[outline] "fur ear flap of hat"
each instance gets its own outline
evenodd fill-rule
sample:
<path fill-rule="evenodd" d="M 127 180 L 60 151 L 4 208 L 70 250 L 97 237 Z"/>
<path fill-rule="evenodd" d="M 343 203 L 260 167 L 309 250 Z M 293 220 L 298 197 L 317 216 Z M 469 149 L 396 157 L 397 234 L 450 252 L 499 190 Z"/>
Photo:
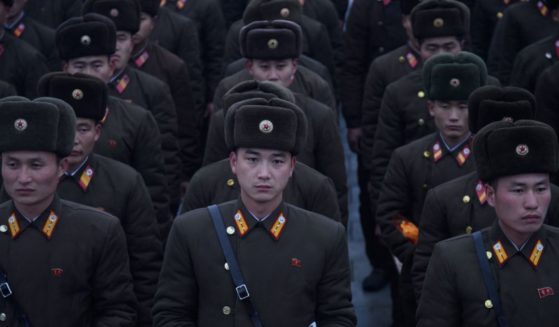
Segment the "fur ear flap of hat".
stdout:
<path fill-rule="evenodd" d="M 87 0 L 82 7 L 82 14 L 96 13 L 108 18 L 114 23 L 117 31 L 125 31 L 129 32 L 133 35 L 139 30 L 140 22 L 140 5 L 137 0 Z"/>
<path fill-rule="evenodd" d="M 90 13 L 80 17 L 73 17 L 62 23 L 58 28 L 56 32 L 55 39 L 61 60 L 69 60 L 75 58 L 90 56 L 107 55 L 111 55 L 115 52 L 116 42 L 116 31 L 114 23 L 108 18 L 102 15 Z"/>
<path fill-rule="evenodd" d="M 474 151 L 478 176 L 485 182 L 490 182 L 499 177 L 521 174 L 536 173 L 555 173 L 559 168 L 559 153 L 557 136 L 553 128 L 546 124 L 531 120 L 520 120 L 515 122 L 507 121 L 497 121 L 483 127 L 474 138 Z"/>
<path fill-rule="evenodd" d="M 290 152 L 294 155 L 298 154 L 302 149 L 306 141 L 307 134 L 306 133 L 308 127 L 306 117 L 303 111 L 297 106 L 290 102 L 276 98 L 269 99 L 259 98 L 254 98 L 241 101 L 233 105 L 227 110 L 225 120 L 225 140 L 228 147 L 232 151 L 239 148 L 254 148 L 271 149 Z"/>
<path fill-rule="evenodd" d="M 224 95 L 224 109 L 226 110 L 234 104 L 244 100 L 256 98 L 263 98 L 268 100 L 276 97 L 290 102 L 295 103 L 295 99 L 293 94 L 290 90 L 272 82 L 266 81 L 261 82 L 253 80 L 250 80 L 239 83 L 232 88 Z"/>
<path fill-rule="evenodd" d="M 536 104 L 534 96 L 528 91 L 524 89 L 515 87 L 502 87 L 490 85 L 486 85 L 475 90 L 470 96 L 468 101 L 469 119 L 470 130 L 475 133 L 489 123 L 502 120 L 508 120 L 513 121 L 530 119 L 534 119 Z"/>
<path fill-rule="evenodd" d="M 427 96 L 430 100 L 449 101 L 466 101 L 474 90 L 486 84 L 487 78 L 487 69 L 483 60 L 473 53 L 465 52 L 461 52 L 457 54 L 442 54 L 432 57 L 425 62 L 423 69 L 423 82 L 426 90 Z"/>

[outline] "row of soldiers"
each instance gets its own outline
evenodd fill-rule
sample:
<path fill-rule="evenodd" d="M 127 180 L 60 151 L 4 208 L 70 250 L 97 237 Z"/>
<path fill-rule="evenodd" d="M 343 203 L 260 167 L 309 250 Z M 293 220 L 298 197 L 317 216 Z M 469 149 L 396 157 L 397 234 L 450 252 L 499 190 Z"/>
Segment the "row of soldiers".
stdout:
<path fill-rule="evenodd" d="M 211 43 L 203 39 L 200 25 L 210 14 L 198 16 L 198 27 L 175 13 L 197 1 L 89 0 L 80 5 L 79 13 L 61 23 L 43 54 L 17 39 L 31 29 L 13 22 L 26 16 L 22 1 L 0 1 L 0 19 L 14 13 L 7 25 L 24 27 L 3 33 L 0 77 L 11 83 L 3 85 L 2 140 L 4 190 L 0 231 L 6 252 L 1 262 L 0 288 L 5 298 L 0 320 L 9 324 L 114 325 L 157 325 L 352 326 L 357 323 L 351 301 L 347 247 L 343 225 L 347 225 L 347 192 L 344 157 L 337 125 L 337 101 L 341 98 L 350 144 L 360 154 L 361 216 L 370 258 L 375 268 L 363 285 L 373 291 L 392 279 L 395 326 L 497 324 L 497 318 L 522 323 L 553 324 L 553 270 L 557 232 L 541 223 L 556 224 L 549 175 L 557 170 L 557 136 L 551 127 L 528 120 L 537 117 L 552 125 L 553 105 L 545 106 L 545 100 L 554 97 L 549 80 L 536 83 L 537 103 L 525 89 L 501 87 L 520 68 L 519 80 L 553 78 L 553 56 L 520 51 L 535 34 L 517 11 L 537 13 L 527 22 L 552 30 L 557 5 L 552 1 L 501 3 L 488 9 L 493 26 L 476 30 L 471 14 L 484 8 L 479 1 L 464 4 L 453 0 L 400 1 L 353 1 L 342 44 L 341 26 L 335 6 L 327 0 L 252 0 L 225 36 L 224 56 L 214 67 L 200 52 Z M 474 232 L 487 226 L 481 246 L 493 269 L 500 268 L 497 298 L 479 273 L 471 239 L 434 244 L 455 235 Z M 26 276 L 35 271 L 44 272 L 31 284 Z M 206 137 L 203 124 L 205 114 L 212 114 Z M 526 262 L 515 262 L 515 254 L 526 253 Z M 67 199 L 99 209 L 79 207 Z M 397 271 L 393 255 L 404 265 Z M 374 233 L 378 222 L 383 242 Z M 211 66 L 220 76 L 211 80 Z M 370 20 L 372 12 L 386 18 Z M 67 217 L 87 217 L 75 223 Z M 519 310 L 526 300 L 531 310 Z M 519 194 L 515 200 L 501 194 Z M 173 221 L 176 212 L 186 213 Z"/>

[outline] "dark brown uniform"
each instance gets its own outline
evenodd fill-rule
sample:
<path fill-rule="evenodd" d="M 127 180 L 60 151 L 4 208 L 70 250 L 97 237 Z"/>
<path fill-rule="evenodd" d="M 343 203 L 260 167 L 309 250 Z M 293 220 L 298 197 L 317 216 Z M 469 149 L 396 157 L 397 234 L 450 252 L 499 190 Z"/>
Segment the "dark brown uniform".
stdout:
<path fill-rule="evenodd" d="M 63 22 L 72 17 L 80 16 L 82 8 L 82 0 L 52 0 L 48 1 L 40 0 L 28 0 L 25 9 L 26 13 L 35 19 L 51 28 L 55 29 Z"/>

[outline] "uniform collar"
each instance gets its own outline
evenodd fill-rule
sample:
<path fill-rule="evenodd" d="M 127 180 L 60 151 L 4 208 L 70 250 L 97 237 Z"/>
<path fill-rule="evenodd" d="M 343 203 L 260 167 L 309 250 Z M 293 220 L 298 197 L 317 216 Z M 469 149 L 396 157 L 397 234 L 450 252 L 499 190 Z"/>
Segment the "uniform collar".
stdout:
<path fill-rule="evenodd" d="M 517 254 L 522 255 L 527 261 L 530 264 L 536 269 L 541 262 L 542 255 L 545 250 L 547 231 L 544 225 L 538 231 L 534 232 L 528 240 L 523 246 L 522 249 L 518 250 L 516 248 L 504 233 L 500 227 L 497 218 L 491 228 L 490 235 L 491 247 L 492 253 L 500 267 L 503 268 L 511 257 Z"/>
<path fill-rule="evenodd" d="M 127 87 L 130 82 L 130 78 L 128 72 L 127 74 L 128 68 L 128 66 L 125 66 L 125 67 L 114 75 L 109 82 L 109 86 L 110 85 L 115 88 L 116 91 L 120 94 L 121 94 L 125 91 Z"/>
<path fill-rule="evenodd" d="M 257 228 L 264 228 L 275 241 L 279 240 L 287 224 L 288 220 L 286 213 L 286 208 L 283 201 L 264 221 L 257 221 L 245 207 L 240 198 L 237 201 L 237 208 L 232 218 L 232 221 L 239 236 L 242 238 L 249 234 L 253 230 Z"/>
<path fill-rule="evenodd" d="M 29 228 L 33 228 L 41 232 L 46 239 L 50 240 L 55 232 L 58 224 L 61 218 L 60 214 L 61 212 L 61 206 L 59 198 L 56 194 L 52 202 L 39 216 L 35 221 L 29 222 L 17 209 L 12 200 L 10 215 L 4 218 L 7 227 L 7 232 L 11 235 L 12 239 L 16 239 Z"/>
<path fill-rule="evenodd" d="M 471 155 L 472 153 L 471 148 L 472 134 L 468 135 L 463 141 L 452 149 L 448 149 L 445 143 L 440 134 L 437 134 L 433 144 L 431 146 L 431 152 L 427 151 L 423 154 L 427 159 L 432 155 L 433 161 L 436 163 L 441 160 L 444 156 L 448 154 L 453 156 L 459 166 L 463 166 Z"/>
<path fill-rule="evenodd" d="M 550 13 L 550 9 L 548 7 L 544 2 L 540 0 L 541 1 L 535 1 L 535 4 L 539 12 L 543 17 L 547 17 Z"/>
<path fill-rule="evenodd" d="M 94 156 L 92 152 L 86 160 L 82 163 L 80 167 L 71 174 L 65 174 L 66 178 L 70 178 L 79 185 L 83 192 L 87 191 L 94 176 L 96 171 L 94 163 L 95 163 Z"/>
<path fill-rule="evenodd" d="M 150 51 L 150 43 L 148 40 L 145 45 L 130 58 L 130 62 L 137 68 L 140 68 L 146 63 L 150 56 L 149 49 Z"/>
<path fill-rule="evenodd" d="M 421 66 L 420 64 L 421 62 L 420 57 L 417 51 L 412 46 L 410 41 L 408 41 L 406 45 L 408 50 L 404 56 L 403 56 L 405 61 L 408 65 L 410 68 L 415 69 Z"/>
<path fill-rule="evenodd" d="M 23 23 L 23 20 L 25 16 L 25 12 L 23 10 L 14 21 L 10 24 L 4 24 L 4 27 L 9 30 L 11 30 L 15 28 L 18 24 Z"/>

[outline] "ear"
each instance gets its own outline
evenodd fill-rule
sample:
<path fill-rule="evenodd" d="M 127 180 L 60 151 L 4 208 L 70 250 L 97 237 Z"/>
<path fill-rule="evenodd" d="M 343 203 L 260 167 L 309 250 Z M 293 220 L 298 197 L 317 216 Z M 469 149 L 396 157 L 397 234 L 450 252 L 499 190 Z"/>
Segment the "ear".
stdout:
<path fill-rule="evenodd" d="M 236 174 L 236 166 L 238 161 L 237 159 L 237 155 L 235 151 L 231 151 L 229 155 L 229 160 L 231 171 L 232 171 L 235 176 Z"/>
<path fill-rule="evenodd" d="M 63 61 L 62 64 L 62 71 L 68 73 L 68 71 L 69 65 L 67 61 Z"/>
<path fill-rule="evenodd" d="M 100 123 L 97 123 L 94 128 L 95 135 L 94 139 L 96 143 L 99 139 L 101 134 L 102 126 Z"/>
<path fill-rule="evenodd" d="M 252 71 L 254 63 L 252 59 L 247 59 L 244 66 L 247 71 L 251 76 L 253 75 Z"/>
<path fill-rule="evenodd" d="M 68 170 L 69 164 L 67 158 L 64 158 L 59 161 L 58 174 L 58 178 L 61 178 L 66 171 Z"/>
<path fill-rule="evenodd" d="M 290 162 L 291 166 L 290 168 L 290 172 L 289 176 L 292 177 L 296 164 L 296 157 L 294 156 L 292 156 Z"/>
<path fill-rule="evenodd" d="M 429 100 L 427 102 L 427 106 L 430 116 L 433 117 L 435 116 L 434 109 L 434 102 L 433 102 Z"/>
<path fill-rule="evenodd" d="M 487 201 L 492 207 L 496 207 L 495 206 L 496 190 L 491 185 L 487 184 L 485 184 L 486 188 Z"/>

